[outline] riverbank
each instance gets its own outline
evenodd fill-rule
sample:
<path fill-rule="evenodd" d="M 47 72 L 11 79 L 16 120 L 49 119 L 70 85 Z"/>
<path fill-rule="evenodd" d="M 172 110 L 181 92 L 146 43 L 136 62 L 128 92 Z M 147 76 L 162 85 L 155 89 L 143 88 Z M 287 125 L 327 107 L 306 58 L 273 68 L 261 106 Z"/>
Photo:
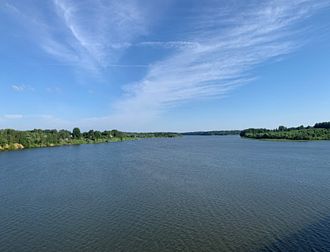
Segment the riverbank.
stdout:
<path fill-rule="evenodd" d="M 90 130 L 90 131 L 81 133 L 79 128 L 75 128 L 72 132 L 65 130 L 42 130 L 38 129 L 27 131 L 20 131 L 9 129 L 0 130 L 0 151 L 11 151 L 18 150 L 35 148 L 52 147 L 69 145 L 92 144 L 116 142 L 140 139 L 144 138 L 163 137 L 175 137 L 181 135 L 176 133 L 157 132 L 151 133 L 129 133 L 116 130 L 106 131 L 98 131 Z"/>
<path fill-rule="evenodd" d="M 143 138 L 128 137 L 130 138 L 122 138 L 102 139 L 93 141 L 93 140 L 88 141 L 82 140 L 75 140 L 73 141 L 60 143 L 54 144 L 53 143 L 49 144 L 34 145 L 32 146 L 26 147 L 21 144 L 15 143 L 9 144 L 3 145 L 5 146 L 0 146 L 0 152 L 3 151 L 13 151 L 27 149 L 39 148 L 56 147 L 72 145 L 91 144 L 110 143 L 114 142 L 129 141 L 141 139 Z"/>
<path fill-rule="evenodd" d="M 240 133 L 240 137 L 249 138 L 262 140 L 285 141 L 309 141 L 326 140 L 330 140 L 330 123 L 319 123 L 312 127 L 310 126 L 306 127 L 302 126 L 290 128 L 287 128 L 281 125 L 279 128 L 271 130 L 269 129 L 258 129 L 252 128 L 244 130 Z"/>

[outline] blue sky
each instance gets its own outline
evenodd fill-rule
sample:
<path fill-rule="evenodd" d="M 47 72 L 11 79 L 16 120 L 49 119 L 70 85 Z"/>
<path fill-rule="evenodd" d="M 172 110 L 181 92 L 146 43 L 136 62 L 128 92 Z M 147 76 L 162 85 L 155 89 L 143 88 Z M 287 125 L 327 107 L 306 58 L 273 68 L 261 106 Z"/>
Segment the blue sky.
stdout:
<path fill-rule="evenodd" d="M 250 127 L 267 127 L 307 125 L 330 120 L 330 0 L 274 0 L 270 1 L 204 0 L 44 0 L 0 0 L 0 128 L 32 129 L 37 128 L 71 128 L 78 126 L 82 129 L 118 129 L 128 131 L 182 131 L 224 129 L 242 129 Z"/>

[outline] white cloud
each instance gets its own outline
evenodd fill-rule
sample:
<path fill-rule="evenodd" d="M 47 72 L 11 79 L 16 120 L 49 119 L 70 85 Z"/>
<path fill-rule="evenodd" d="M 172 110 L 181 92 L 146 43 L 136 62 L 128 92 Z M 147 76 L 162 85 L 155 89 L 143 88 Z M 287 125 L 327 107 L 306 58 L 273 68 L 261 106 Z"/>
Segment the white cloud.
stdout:
<path fill-rule="evenodd" d="M 11 85 L 12 90 L 16 92 L 32 91 L 34 91 L 34 88 L 28 85 L 19 85 L 15 84 L 17 85 Z"/>
<path fill-rule="evenodd" d="M 151 65 L 145 77 L 141 81 L 125 86 L 124 95 L 115 105 L 117 112 L 121 117 L 134 118 L 134 115 L 142 113 L 150 115 L 151 119 L 162 111 L 183 102 L 201 98 L 220 97 L 239 85 L 248 81 L 251 77 L 250 70 L 264 62 L 287 54 L 297 49 L 304 41 L 295 38 L 299 33 L 295 26 L 299 22 L 303 21 L 318 9 L 327 5 L 326 1 L 299 0 L 291 1 L 278 0 L 265 3 L 259 3 L 251 4 L 240 13 L 231 13 L 227 20 L 217 18 L 217 13 L 221 11 L 221 6 L 209 11 L 207 15 L 196 16 L 191 25 L 192 29 L 188 34 L 186 41 L 196 41 L 192 47 L 190 43 L 173 43 L 179 50 L 165 59 Z M 145 45 L 164 45 L 160 42 L 149 42 Z M 171 43 L 165 44 L 165 46 L 172 46 Z M 221 23 L 226 23 L 225 28 Z"/>
<path fill-rule="evenodd" d="M 146 42 L 141 42 L 135 45 L 138 46 L 146 46 L 157 47 L 161 47 L 169 49 L 176 49 L 193 48 L 197 48 L 201 45 L 197 42 L 187 41 L 144 41 Z"/>
<path fill-rule="evenodd" d="M 328 0 L 290 0 L 248 1 L 219 3 L 212 0 L 213 6 L 207 5 L 197 10 L 191 11 L 182 33 L 172 35 L 168 41 L 153 41 L 145 35 L 150 31 L 150 26 L 161 9 L 155 12 L 157 6 L 161 1 L 117 0 L 101 1 L 84 0 L 80 1 L 66 0 L 52 0 L 53 6 L 56 10 L 51 20 L 56 22 L 52 23 L 41 15 L 28 15 L 21 11 L 20 5 L 10 5 L 12 10 L 35 30 L 35 38 L 45 51 L 61 62 L 77 65 L 86 69 L 95 70 L 100 68 L 119 67 L 135 67 L 148 68 L 145 76 L 139 81 L 126 85 L 123 89 L 123 95 L 114 106 L 115 113 L 111 116 L 84 119 L 80 122 L 93 128 L 99 125 L 113 125 L 117 122 L 132 125 L 137 122 L 145 123 L 156 118 L 163 111 L 184 102 L 204 98 L 216 98 L 224 96 L 232 89 L 253 79 L 251 70 L 264 62 L 285 56 L 300 47 L 305 41 L 298 38 L 303 29 L 298 30 L 296 24 L 308 18 L 319 9 L 329 5 Z M 151 64 L 119 64 L 118 61 L 126 49 L 139 49 L 138 47 L 156 47 L 171 49 L 169 54 L 162 55 L 163 59 Z M 28 89 L 23 85 L 11 85 L 14 91 L 21 92 Z M 41 10 L 33 9 L 36 13 Z"/>
<path fill-rule="evenodd" d="M 11 87 L 14 91 L 19 92 L 20 92 L 24 91 L 24 87 L 22 86 L 16 85 L 12 85 Z"/>
<path fill-rule="evenodd" d="M 72 55 L 86 68 L 91 68 L 106 67 L 116 62 L 124 50 L 131 46 L 131 41 L 138 36 L 147 32 L 148 24 L 147 16 L 142 6 L 137 4 L 137 1 L 132 0 L 103 2 L 99 1 L 85 1 L 83 3 L 67 0 L 54 0 L 58 16 L 62 20 L 67 32 L 66 36 L 67 44 L 61 43 L 54 38 L 44 44 L 44 48 L 50 53 L 59 58 L 68 61 Z"/>
<path fill-rule="evenodd" d="M 2 117 L 5 119 L 13 120 L 18 119 L 22 119 L 23 117 L 23 115 L 19 114 L 7 114 Z"/>
<path fill-rule="evenodd" d="M 104 1 L 85 0 L 81 1 L 65 0 L 54 0 L 45 2 L 41 5 L 30 5 L 23 2 L 6 2 L 7 10 L 19 20 L 32 37 L 28 38 L 35 40 L 42 49 L 61 63 L 81 67 L 85 70 L 97 71 L 105 68 L 109 65 L 113 67 L 126 49 L 132 46 L 132 44 L 137 37 L 147 34 L 153 17 L 157 15 L 154 10 L 157 6 L 156 1 L 126 0 L 118 1 L 114 0 Z"/>

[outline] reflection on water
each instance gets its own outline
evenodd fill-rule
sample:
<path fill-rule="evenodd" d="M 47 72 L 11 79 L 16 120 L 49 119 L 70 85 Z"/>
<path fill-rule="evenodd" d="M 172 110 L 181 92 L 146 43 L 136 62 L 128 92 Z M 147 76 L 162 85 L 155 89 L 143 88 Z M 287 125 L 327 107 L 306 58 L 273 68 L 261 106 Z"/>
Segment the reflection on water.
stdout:
<path fill-rule="evenodd" d="M 131 142 L 38 149 L 15 152 L 0 153 L 0 251 L 261 251 L 330 250 L 330 227 L 329 223 L 330 203 L 330 142 L 274 142 L 247 140 L 236 137 L 200 137 L 196 136 L 171 139 L 149 139 Z"/>

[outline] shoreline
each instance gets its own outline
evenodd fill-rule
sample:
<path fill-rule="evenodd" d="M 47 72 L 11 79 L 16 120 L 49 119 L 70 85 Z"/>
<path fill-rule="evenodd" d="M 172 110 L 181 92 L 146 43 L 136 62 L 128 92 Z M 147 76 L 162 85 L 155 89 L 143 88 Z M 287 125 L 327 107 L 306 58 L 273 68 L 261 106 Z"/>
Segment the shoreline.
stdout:
<path fill-rule="evenodd" d="M 135 137 L 117 138 L 109 140 L 109 139 L 102 141 L 103 140 L 94 141 L 88 142 L 90 141 L 80 142 L 75 142 L 59 144 L 54 144 L 44 145 L 29 147 L 24 147 L 23 145 L 16 143 L 11 144 L 11 146 L 15 145 L 19 145 L 23 147 L 4 149 L 1 145 L 0 148 L 0 153 L 16 151 L 20 151 L 36 149 L 45 148 L 52 148 L 68 146 L 85 145 L 101 144 L 112 143 L 141 140 L 145 139 L 160 138 L 173 138 L 172 136 L 170 137 L 162 136 L 160 137 L 152 136 L 150 137 Z M 179 137 L 179 134 L 178 136 L 175 137 Z"/>
<path fill-rule="evenodd" d="M 123 132 L 116 130 L 112 130 L 98 131 L 90 130 L 87 132 L 81 132 L 79 128 L 75 128 L 71 131 L 65 130 L 51 130 L 47 129 L 43 130 L 41 129 L 27 130 L 23 131 L 11 129 L 6 129 L 0 130 L 0 152 L 21 150 L 26 149 L 54 147 L 85 144 L 95 144 L 128 141 L 147 138 L 176 137 L 181 135 L 177 133 L 165 132 L 149 132 L 143 133 L 127 132 Z"/>
<path fill-rule="evenodd" d="M 55 144 L 45 145 L 29 147 L 26 147 L 14 149 L 0 149 L 0 153 L 16 151 L 32 150 L 35 149 L 52 148 L 68 146 L 83 145 L 101 144 L 112 143 L 116 143 L 130 141 L 140 140 L 146 138 L 142 138 L 134 137 L 136 138 L 131 137 L 133 138 L 128 138 L 120 140 L 120 139 L 111 140 L 101 141 L 91 142 L 73 143 Z"/>
<path fill-rule="evenodd" d="M 16 143 L 11 144 L 9 148 L 2 148 L 4 147 L 0 146 L 0 153 L 6 152 L 19 151 L 29 150 L 33 149 L 48 148 L 53 148 L 66 146 L 85 145 L 93 144 L 112 143 L 128 141 L 139 140 L 144 138 L 131 137 L 133 138 L 126 138 L 122 139 L 118 138 L 111 140 L 98 141 L 88 142 L 89 141 L 81 142 L 75 142 L 59 144 L 52 144 L 44 145 L 29 147 L 24 147 L 23 145 Z M 16 148 L 12 146 L 19 145 L 21 146 L 17 148 Z"/>
<path fill-rule="evenodd" d="M 287 139 L 284 138 L 282 139 L 263 138 L 258 138 L 241 136 L 242 139 L 247 139 L 260 141 L 264 141 L 279 142 L 306 142 L 323 141 L 330 141 L 330 139 L 315 139 L 303 140 Z"/>
<path fill-rule="evenodd" d="M 260 140 L 283 141 L 323 141 L 330 140 L 330 122 L 325 122 L 321 123 L 317 123 L 313 126 L 308 126 L 306 127 L 302 125 L 298 127 L 294 127 L 288 128 L 283 126 L 279 126 L 279 127 L 275 129 L 257 128 L 251 128 L 241 131 L 240 136 L 246 138 L 256 139 Z"/>

